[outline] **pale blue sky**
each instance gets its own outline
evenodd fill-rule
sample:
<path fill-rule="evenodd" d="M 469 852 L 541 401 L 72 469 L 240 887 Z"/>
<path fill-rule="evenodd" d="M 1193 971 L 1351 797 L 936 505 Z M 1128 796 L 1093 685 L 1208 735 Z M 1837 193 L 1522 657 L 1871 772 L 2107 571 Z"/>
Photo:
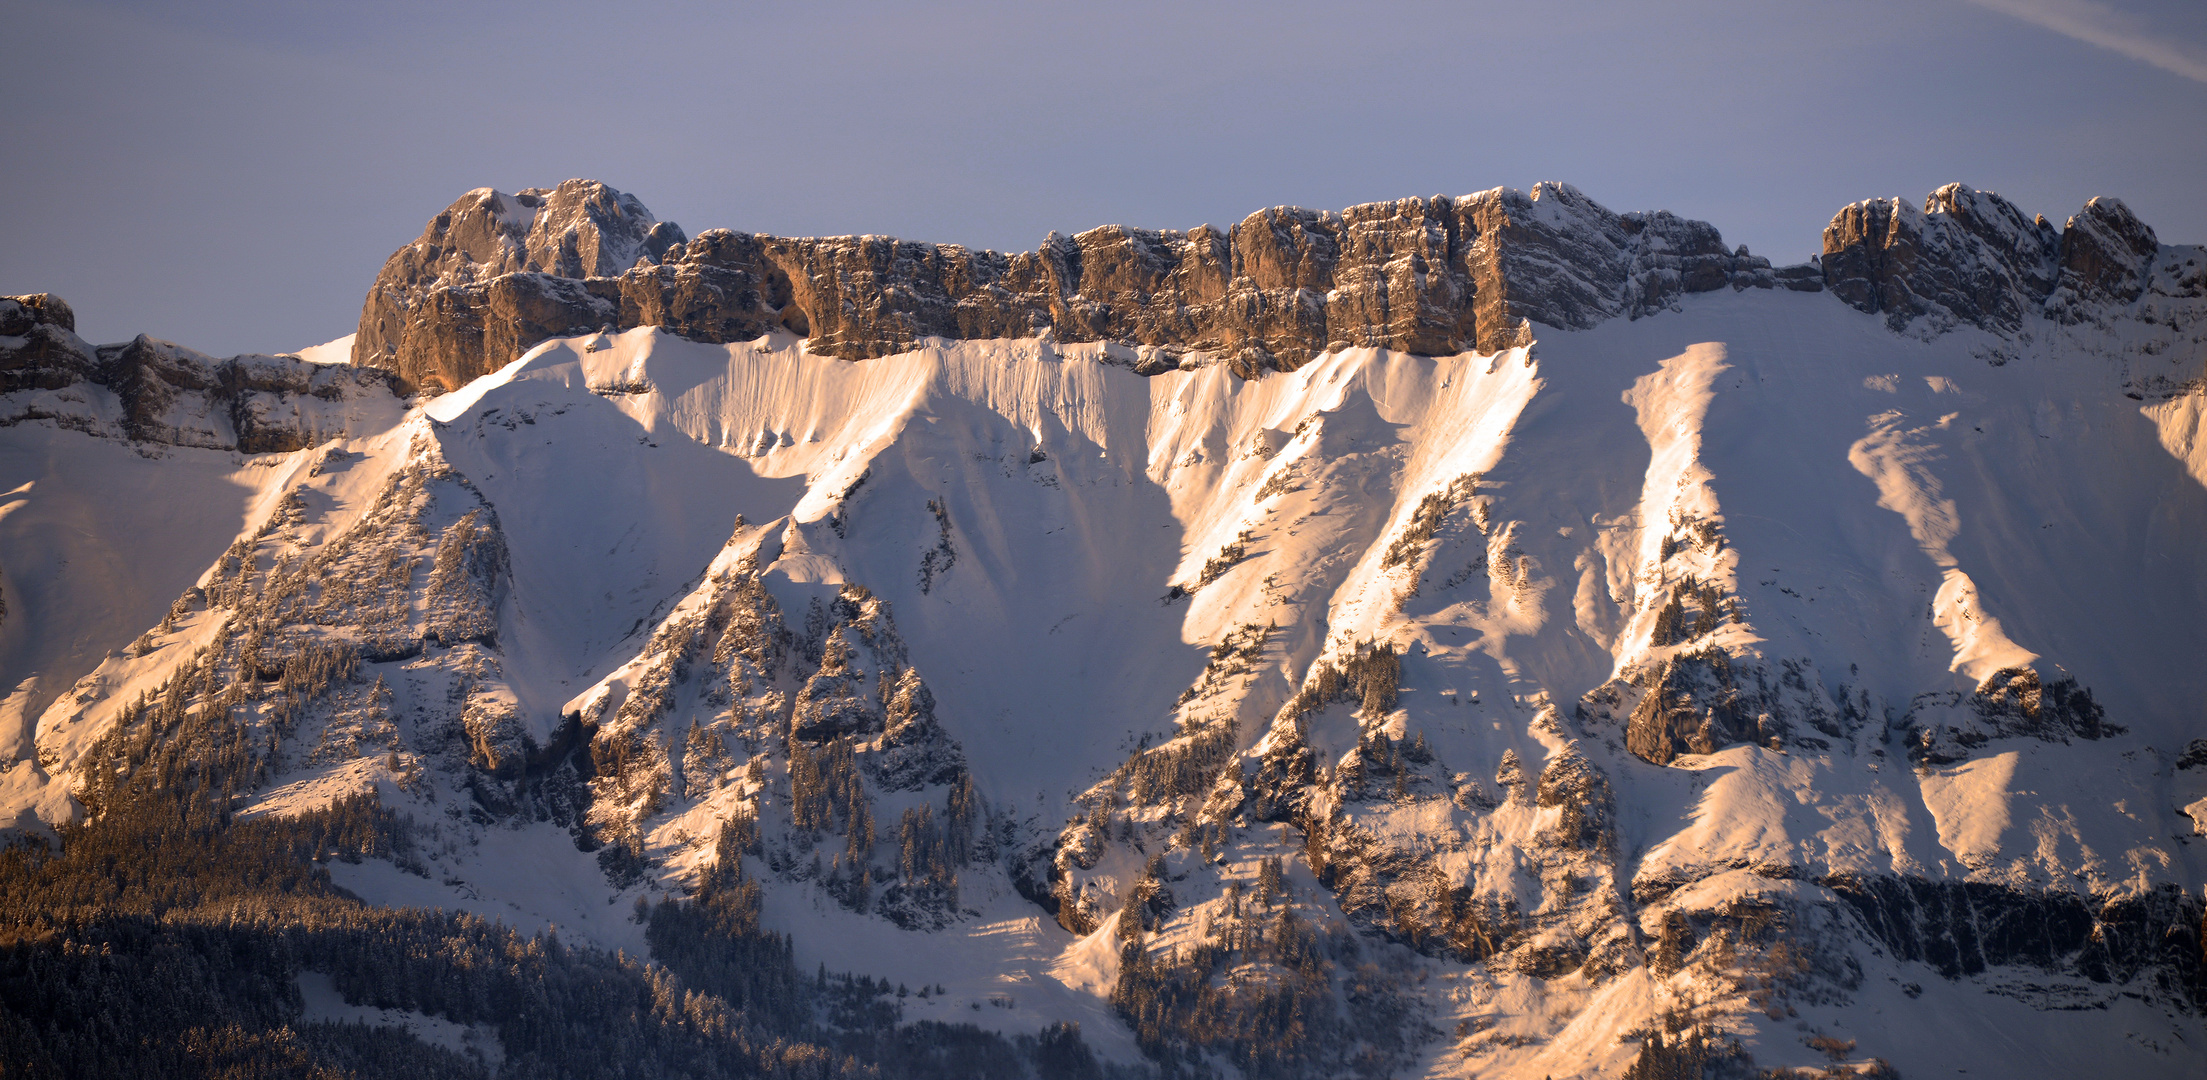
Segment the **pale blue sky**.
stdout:
<path fill-rule="evenodd" d="M 10 46 L 0 85 L 10 116 L 0 214 L 0 292 L 56 291 L 72 302 L 87 338 L 118 341 L 142 330 L 215 353 L 298 348 L 349 332 L 380 262 L 453 198 L 478 185 L 510 190 L 588 175 L 622 188 L 693 233 L 715 226 L 798 235 L 870 232 L 1012 250 L 1103 223 L 1185 228 L 1284 202 L 1331 209 L 1371 200 L 1567 180 L 1616 210 L 1665 209 L 1714 222 L 1728 239 L 1785 262 L 1815 253 L 1821 227 L 1844 202 L 1894 194 L 1914 200 L 1951 179 L 1996 190 L 2058 222 L 2093 195 L 2120 195 L 2169 242 L 2207 242 L 2207 5 L 2193 0 L 1852 0 L 1848 2 L 1165 4 L 760 4 L 162 3 L 0 0 Z"/>

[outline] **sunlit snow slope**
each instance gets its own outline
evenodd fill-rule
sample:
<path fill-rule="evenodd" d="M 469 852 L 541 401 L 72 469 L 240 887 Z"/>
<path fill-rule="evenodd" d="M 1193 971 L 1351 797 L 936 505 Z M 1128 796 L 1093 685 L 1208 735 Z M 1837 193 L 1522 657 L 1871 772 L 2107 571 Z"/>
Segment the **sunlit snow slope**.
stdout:
<path fill-rule="evenodd" d="M 1121 1059 L 1161 1036 L 1125 1027 L 1130 938 L 1177 963 L 1265 904 L 1332 938 L 1326 1007 L 1311 1014 L 1397 1073 L 1555 1076 L 1619 1072 L 1667 1011 L 1714 1025 L 1765 1067 L 1824 1063 L 1810 1036 L 1852 1041 L 1912 1077 L 1998 1060 L 2011 1072 L 2194 1076 L 2207 1066 L 2199 967 L 2142 945 L 2003 944 L 1994 923 L 2081 919 L 2091 940 L 2199 929 L 2207 769 L 2176 766 L 2207 725 L 2206 450 L 2198 395 L 2126 397 L 2131 331 L 2043 325 L 2025 346 L 1968 328 L 1920 341 L 1819 294 L 1708 293 L 1656 317 L 1546 333 L 1525 349 L 1432 358 L 1353 348 L 1253 381 L 1206 362 L 1144 379 L 1118 345 L 947 341 L 860 364 L 810 355 L 794 336 L 703 346 L 651 329 L 558 340 L 378 431 L 282 456 L 155 462 L 172 481 L 149 488 L 121 445 L 26 424 L 0 446 L 9 659 L 36 656 L 17 603 L 48 603 L 19 569 L 72 520 L 133 577 L 66 631 L 70 656 L 118 650 L 32 716 L 0 715 L 0 750 L 21 745 L 1 813 L 61 818 L 118 719 L 189 667 L 210 694 L 245 670 L 292 696 L 240 699 L 244 724 L 282 736 L 249 812 L 280 812 L 371 787 L 434 831 L 424 876 L 381 863 L 337 871 L 370 900 L 463 907 L 641 952 L 628 896 L 681 888 L 724 821 L 745 821 L 771 924 L 795 934 L 798 960 L 948 988 L 912 1010 L 1022 1031 L 1067 1018 Z M 1286 963 L 1249 945 L 1218 972 Z"/>

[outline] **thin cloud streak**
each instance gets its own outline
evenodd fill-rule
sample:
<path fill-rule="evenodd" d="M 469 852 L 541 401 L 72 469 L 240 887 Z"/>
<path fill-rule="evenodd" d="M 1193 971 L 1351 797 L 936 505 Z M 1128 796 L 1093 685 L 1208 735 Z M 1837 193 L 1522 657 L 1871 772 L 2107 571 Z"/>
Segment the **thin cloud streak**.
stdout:
<path fill-rule="evenodd" d="M 2068 37 L 2115 52 L 2185 78 L 2207 83 L 2207 50 L 2154 35 L 2139 18 L 2094 0 L 1963 0 L 1972 5 L 2007 15 Z"/>

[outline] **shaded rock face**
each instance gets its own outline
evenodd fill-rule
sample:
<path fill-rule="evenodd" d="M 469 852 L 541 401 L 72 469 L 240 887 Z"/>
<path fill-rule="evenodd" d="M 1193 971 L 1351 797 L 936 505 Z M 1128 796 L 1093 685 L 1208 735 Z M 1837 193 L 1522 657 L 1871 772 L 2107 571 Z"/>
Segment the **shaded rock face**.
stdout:
<path fill-rule="evenodd" d="M 1725 288 L 1774 288 L 1779 280 L 1765 259 L 1726 249 L 1717 230 L 1708 223 L 1679 218 L 1666 212 L 1616 215 L 1567 185 L 1540 184 L 1529 195 L 1501 188 L 1473 197 L 1467 212 L 1474 241 L 1468 258 L 1481 291 L 1476 302 L 1482 349 L 1503 348 L 1502 332 L 1514 332 L 1523 324 L 1506 325 L 1512 316 L 1566 329 L 1584 329 L 1618 316 L 1634 318 L 1677 307 L 1682 295 Z"/>
<path fill-rule="evenodd" d="M 449 389 L 496 368 L 546 337 L 650 324 L 707 343 L 746 340 L 776 328 L 806 336 L 814 352 L 856 360 L 904 351 L 926 336 L 969 339 L 1029 336 L 1048 329 L 1061 341 L 1113 341 L 1156 348 L 1138 371 L 1166 371 L 1190 350 L 1224 356 L 1244 374 L 1294 367 L 1333 347 L 1374 346 L 1430 355 L 1529 343 L 1531 322 L 1572 329 L 1673 308 L 1686 293 L 1753 287 L 1821 288 L 1821 279 L 1725 247 L 1716 228 L 1665 213 L 1616 215 L 1565 184 L 1369 204 L 1337 213 L 1282 207 L 1255 213 L 1229 230 L 1150 231 L 1111 225 L 1069 237 L 1053 234 L 1034 252 L 1007 254 L 873 236 L 795 239 L 713 230 L 688 241 L 631 197 L 587 180 L 548 190 L 471 192 L 432 221 L 419 240 L 391 256 L 367 298 L 355 346 L 355 363 L 386 368 L 421 387 Z"/>
<path fill-rule="evenodd" d="M 0 408 L 0 426 L 35 420 L 136 441 L 261 453 L 290 452 L 326 439 L 330 408 L 363 396 L 391 397 L 396 380 L 387 372 L 341 365 L 317 365 L 293 357 L 246 354 L 221 360 L 144 334 L 127 343 L 93 346 L 76 337 L 72 310 L 56 296 L 0 297 L 0 373 L 0 393 L 10 397 Z M 113 398 L 94 401 L 73 387 L 103 387 Z"/>
<path fill-rule="evenodd" d="M 2119 199 L 2095 198 L 2077 215 L 2071 218 L 2061 240 L 2059 293 L 2048 303 L 2050 313 L 2068 314 L 2074 311 L 2072 297 L 2078 300 L 2121 303 L 2135 302 L 2145 291 L 2151 263 L 2161 247 L 2153 230 L 2137 219 Z M 2081 315 L 2063 321 L 2081 321 Z"/>
<path fill-rule="evenodd" d="M 1825 230 L 1821 266 L 1825 287 L 1859 311 L 1884 314 L 1889 328 L 1935 335 L 1965 324 L 2009 335 L 2020 329 L 2026 315 L 2036 313 L 2071 324 L 2093 317 L 2095 306 L 2132 304 L 2147 291 L 2153 261 L 2161 249 L 2156 235 L 2119 200 L 2096 197 L 2058 231 L 2043 217 L 2028 218 L 1999 195 L 1952 183 L 1930 194 L 1920 210 L 1897 199 L 1864 201 L 1843 208 Z"/>
<path fill-rule="evenodd" d="M 59 297 L 51 294 L 33 294 L 0 298 L 0 336 L 26 336 L 39 326 L 53 326 L 64 332 L 75 333 L 74 310 Z"/>
<path fill-rule="evenodd" d="M 99 364 L 91 348 L 75 335 L 74 312 L 63 300 L 48 293 L 0 298 L 0 394 L 27 389 L 58 389 L 93 376 Z"/>
<path fill-rule="evenodd" d="M 1923 318 L 1934 333 L 1965 323 L 2008 333 L 2020 328 L 2025 312 L 2036 310 L 2052 291 L 2057 277 L 2060 237 L 2043 218 L 2029 219 L 2000 196 L 1954 184 L 1933 192 L 1921 210 L 1898 199 L 1865 201 L 1843 208 L 1824 231 L 1822 266 L 1826 287 L 1849 305 L 1868 313 L 1884 313 L 1889 327 L 1898 331 Z"/>
<path fill-rule="evenodd" d="M 2077 975 L 2099 983 L 2129 983 L 2144 977 L 2163 993 L 2207 1008 L 2207 949 L 2203 949 L 2203 901 L 2170 885 L 2148 892 L 2112 897 L 2094 897 L 2054 891 L 2023 890 L 1991 883 L 1934 881 L 1913 877 L 1842 877 L 1822 881 L 1851 906 L 1871 933 L 1899 959 L 1926 963 L 1948 978 L 1973 975 L 1998 965 L 2020 965 Z"/>

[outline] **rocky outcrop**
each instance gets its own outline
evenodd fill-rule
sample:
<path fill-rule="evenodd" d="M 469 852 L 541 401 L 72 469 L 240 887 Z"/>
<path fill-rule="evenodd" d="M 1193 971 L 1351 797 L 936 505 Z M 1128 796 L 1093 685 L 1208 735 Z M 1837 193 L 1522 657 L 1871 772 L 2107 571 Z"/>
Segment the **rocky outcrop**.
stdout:
<path fill-rule="evenodd" d="M 619 304 L 612 289 L 586 289 L 584 280 L 610 281 L 641 259 L 656 259 L 686 239 L 677 225 L 658 222 L 638 200 L 599 183 L 578 180 L 509 195 L 485 188 L 468 193 L 428 223 L 419 239 L 390 256 L 370 290 L 361 315 L 354 351 L 355 364 L 399 371 L 414 383 L 451 388 L 505 362 L 539 339 L 612 321 Z M 502 358 L 482 369 L 485 356 Z"/>
<path fill-rule="evenodd" d="M 1163 371 L 1191 350 L 1225 357 L 1245 374 L 1294 367 L 1331 348 L 1370 345 L 1423 354 L 1499 349 L 1531 341 L 1530 322 L 1573 329 L 1675 307 L 1684 294 L 1728 288 L 1821 288 L 1820 279 L 1726 247 L 1714 227 L 1665 213 L 1617 215 L 1565 184 L 1369 204 L 1334 213 L 1283 207 L 1260 211 L 1228 230 L 1155 231 L 1108 226 L 1069 237 L 1053 234 L 1034 252 L 1009 254 L 871 236 L 795 239 L 712 230 L 688 241 L 633 199 L 592 181 L 507 195 L 485 189 L 470 193 L 431 222 L 421 238 L 392 256 L 368 296 L 355 345 L 355 363 L 394 370 L 413 385 L 449 389 L 496 368 L 544 337 L 651 324 L 702 342 L 741 341 L 778 328 L 806 336 L 814 352 L 856 360 L 907 350 L 927 336 L 967 339 L 1029 336 L 1047 329 L 1062 341 L 1113 341 L 1156 348 L 1142 371 Z"/>
<path fill-rule="evenodd" d="M 2032 219 L 1996 194 L 1952 183 L 1930 194 L 1920 210 L 1898 199 L 1871 200 L 1844 207 L 1825 230 L 1821 266 L 1825 286 L 1841 299 L 1865 313 L 1882 313 L 1893 330 L 1935 335 L 1965 324 L 2007 335 L 2020 330 L 2027 315 L 2040 313 L 2071 325 L 2093 316 L 2095 310 L 2135 303 L 2147 290 L 2160 241 L 2120 200 L 2096 197 L 2058 231 L 2042 216 Z"/>
<path fill-rule="evenodd" d="M 2018 330 L 2027 311 L 2035 311 L 2053 289 L 2057 274 L 2060 236 L 2043 218 L 2029 219 L 1999 195 L 1952 184 L 1931 194 L 1921 209 L 1897 199 L 1864 201 L 1842 208 L 1825 231 L 1821 263 L 1826 287 L 1840 299 L 1867 313 L 1881 313 L 1896 332 L 1923 318 L 1934 333 L 1965 323 L 2003 332 Z"/>
<path fill-rule="evenodd" d="M 2047 304 L 2049 313 L 2071 324 L 2086 317 L 2080 302 L 2130 304 L 2144 295 L 2153 260 L 2161 247 L 2153 230 L 2137 219 L 2119 199 L 2095 198 L 2077 215 L 2071 218 L 2062 236 L 2059 255 L 2060 273 L 2058 288 Z"/>
<path fill-rule="evenodd" d="M 1918 696 L 1908 715 L 1904 740 L 1911 760 L 1921 765 L 1945 765 L 1967 760 L 1973 751 L 1994 739 L 2025 737 L 2066 744 L 2075 739 L 2090 741 L 2125 732 L 2125 728 L 2107 723 L 2104 710 L 2074 678 L 2063 676 L 2044 683 L 2034 669 L 2023 667 L 1997 670 L 1967 696 L 1954 692 Z"/>
<path fill-rule="evenodd" d="M 1714 645 L 1706 644 L 1627 665 L 1617 676 L 1582 697 L 1574 714 L 1580 722 L 1596 728 L 1621 727 L 1625 749 L 1650 764 L 1670 765 L 1683 756 L 1712 754 L 1730 745 L 1753 743 L 1775 751 L 1797 747 L 1813 751 L 1827 750 L 1878 719 L 1872 703 L 1860 687 L 1827 683 L 1810 658 L 1735 656 Z"/>
<path fill-rule="evenodd" d="M 92 349 L 76 336 L 73 310 L 60 298 L 47 293 L 22 296 L 0 297 L 0 395 L 28 389 L 57 389 L 95 377 L 99 363 Z"/>
<path fill-rule="evenodd" d="M 1646 691 L 1626 722 L 1626 747 L 1635 755 L 1656 765 L 1666 765 L 1682 755 L 1711 753 L 1735 742 L 1758 741 L 1761 734 L 1753 694 L 1744 692 L 1734 678 L 1731 659 L 1721 650 L 1711 648 L 1670 657 L 1648 673 Z"/>
<path fill-rule="evenodd" d="M 344 365 L 316 365 L 295 357 L 248 354 L 220 359 L 144 335 L 122 344 L 91 346 L 75 334 L 73 311 L 57 297 L 43 294 L 0 299 L 0 426 L 35 420 L 132 441 L 265 453 L 287 452 L 318 443 L 347 429 L 346 404 L 370 398 L 396 403 L 394 378 L 387 372 Z"/>

